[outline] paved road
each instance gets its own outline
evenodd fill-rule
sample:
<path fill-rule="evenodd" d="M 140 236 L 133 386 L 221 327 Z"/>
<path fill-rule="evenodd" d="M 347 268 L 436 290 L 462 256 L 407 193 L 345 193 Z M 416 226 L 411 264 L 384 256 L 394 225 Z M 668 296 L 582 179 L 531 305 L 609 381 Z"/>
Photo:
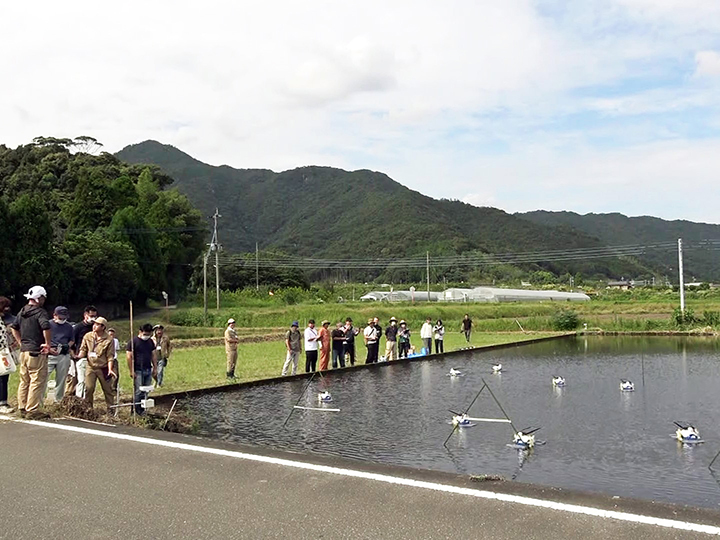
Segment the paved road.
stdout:
<path fill-rule="evenodd" d="M 26 423 L 0 421 L 0 486 L 3 504 L 0 513 L 0 537 L 15 540 L 46 538 L 120 538 L 124 539 L 217 538 L 389 538 L 447 538 L 536 539 L 559 538 L 654 540 L 703 537 L 695 533 L 595 517 L 380 482 L 229 457 L 57 430 Z M 708 523 L 708 513 L 697 514 Z M 304 456 L 294 455 L 291 459 L 302 460 Z M 193 443 L 194 439 L 175 439 Z M 663 516 L 678 519 L 678 515 Z"/>

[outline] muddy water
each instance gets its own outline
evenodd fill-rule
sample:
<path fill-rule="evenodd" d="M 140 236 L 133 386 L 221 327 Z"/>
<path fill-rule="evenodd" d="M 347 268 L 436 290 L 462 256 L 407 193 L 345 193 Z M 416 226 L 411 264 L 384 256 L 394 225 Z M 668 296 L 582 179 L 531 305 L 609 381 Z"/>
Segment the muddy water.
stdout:
<path fill-rule="evenodd" d="M 470 474 L 499 474 L 519 481 L 714 508 L 720 508 L 720 487 L 706 466 L 720 449 L 720 349 L 716 340 L 703 338 L 639 337 L 580 337 L 435 360 L 389 365 L 375 369 L 326 374 L 324 379 L 316 378 L 301 398 L 306 381 L 284 382 L 194 398 L 187 404 L 201 419 L 201 434 L 212 438 L 394 464 Z M 541 426 L 536 438 L 548 442 L 528 453 L 507 447 L 513 431 L 507 424 L 482 423 L 453 433 L 446 448 L 442 444 L 451 431 L 449 410 L 465 410 L 486 381 L 516 427 Z M 695 424 L 706 443 L 689 447 L 673 441 L 674 420 Z M 469 412 L 470 416 L 500 418 L 504 417 L 489 392 L 483 391 Z M 299 397 L 301 406 L 339 408 L 341 412 L 294 411 L 284 429 L 283 424 Z M 330 405 L 318 404 L 317 393 L 329 389 L 334 399 Z M 564 376 L 568 385 L 560 390 L 550 385 L 553 375 Z M 620 392 L 620 378 L 633 380 L 635 392 Z M 457 379 L 446 376 L 451 366 L 461 369 L 466 376 Z M 503 374 L 491 374 L 491 364 L 502 362 Z"/>

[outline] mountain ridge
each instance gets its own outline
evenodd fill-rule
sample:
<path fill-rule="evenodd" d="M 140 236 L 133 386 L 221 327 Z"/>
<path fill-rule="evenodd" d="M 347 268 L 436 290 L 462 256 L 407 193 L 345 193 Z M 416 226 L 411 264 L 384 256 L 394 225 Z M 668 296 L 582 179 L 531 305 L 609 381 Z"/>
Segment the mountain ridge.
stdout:
<path fill-rule="evenodd" d="M 579 228 L 573 219 L 552 219 L 541 214 L 511 214 L 492 207 L 476 207 L 457 200 L 433 199 L 398 183 L 384 173 L 363 169 L 351 171 L 322 166 L 306 166 L 280 172 L 264 169 L 237 169 L 227 165 L 214 166 L 203 163 L 177 148 L 154 141 L 145 141 L 125 148 L 115 155 L 122 160 L 134 164 L 146 163 L 156 165 L 175 180 L 175 186 L 209 217 L 218 206 L 223 217 L 220 222 L 220 242 L 233 251 L 254 251 L 256 242 L 263 248 L 276 249 L 300 256 L 347 258 L 372 256 L 384 260 L 430 252 L 432 256 L 472 253 L 515 253 L 543 250 L 564 250 L 612 245 L 592 227 Z M 653 259 L 652 268 L 631 258 L 608 258 L 529 265 L 554 272 L 617 277 L 624 275 L 645 276 L 669 272 L 667 262 Z"/>

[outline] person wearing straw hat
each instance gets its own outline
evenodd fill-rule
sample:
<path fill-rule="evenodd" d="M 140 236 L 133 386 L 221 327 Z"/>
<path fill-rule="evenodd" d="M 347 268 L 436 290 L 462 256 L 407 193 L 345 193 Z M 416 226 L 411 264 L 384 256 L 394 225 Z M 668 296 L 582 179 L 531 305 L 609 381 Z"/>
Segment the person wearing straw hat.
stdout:
<path fill-rule="evenodd" d="M 321 371 L 328 370 L 330 358 L 330 341 L 331 343 L 329 327 L 330 321 L 326 320 L 323 320 L 318 335 L 318 342 L 320 346 L 319 363 L 319 370 Z"/>
<path fill-rule="evenodd" d="M 77 358 L 87 358 L 87 367 L 85 373 L 85 400 L 89 407 L 93 408 L 93 400 L 97 381 L 102 388 L 108 410 L 114 403 L 114 395 L 111 377 L 118 377 L 114 369 L 115 345 L 106 330 L 108 321 L 103 317 L 97 317 L 93 324 L 93 331 L 84 335 Z"/>
<path fill-rule="evenodd" d="M 238 354 L 238 346 L 239 340 L 237 332 L 235 328 L 236 321 L 231 317 L 227 322 L 227 326 L 224 334 L 224 338 L 227 358 L 226 375 L 228 379 L 232 380 L 236 379 L 235 372 Z"/>
<path fill-rule="evenodd" d="M 283 365 L 281 375 L 286 376 L 291 368 L 291 375 L 295 375 L 297 371 L 297 367 L 300 354 L 302 351 L 302 335 L 299 330 L 299 321 L 293 321 L 290 330 L 287 331 L 285 336 L 286 354 L 286 359 Z"/>
<path fill-rule="evenodd" d="M 13 336 L 20 345 L 20 364 L 19 369 L 20 381 L 17 394 L 18 406 L 21 416 L 36 419 L 45 418 L 49 415 L 39 410 L 42 400 L 48 369 L 48 354 L 51 348 L 52 334 L 48 314 L 43 307 L 47 296 L 45 289 L 41 286 L 33 286 L 25 296 L 29 303 L 22 308 L 15 320 L 10 326 Z"/>

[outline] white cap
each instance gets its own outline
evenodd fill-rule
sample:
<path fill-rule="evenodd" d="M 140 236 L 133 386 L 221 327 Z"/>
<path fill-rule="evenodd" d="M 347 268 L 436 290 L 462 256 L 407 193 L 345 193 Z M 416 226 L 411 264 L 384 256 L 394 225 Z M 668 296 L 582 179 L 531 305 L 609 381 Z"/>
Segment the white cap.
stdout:
<path fill-rule="evenodd" d="M 33 286 L 28 293 L 24 295 L 28 300 L 37 300 L 41 297 L 47 297 L 47 293 L 45 289 L 41 286 Z"/>
<path fill-rule="evenodd" d="M 232 318 L 230 318 L 229 320 L 228 318 L 227 325 L 228 325 L 232 323 L 233 323 L 237 322 Z"/>

